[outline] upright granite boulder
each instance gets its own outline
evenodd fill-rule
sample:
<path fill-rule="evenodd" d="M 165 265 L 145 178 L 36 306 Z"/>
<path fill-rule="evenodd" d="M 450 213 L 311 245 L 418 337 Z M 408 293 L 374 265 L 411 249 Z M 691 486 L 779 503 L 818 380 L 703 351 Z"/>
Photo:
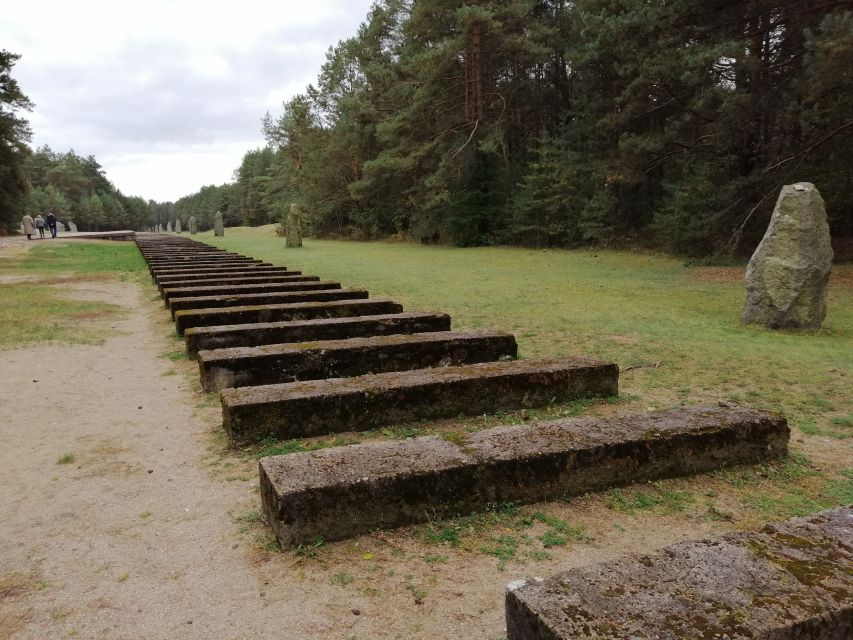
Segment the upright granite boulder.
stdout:
<path fill-rule="evenodd" d="M 775 329 L 819 329 L 825 317 L 827 304 L 827 287 L 833 256 L 824 202 L 815 186 L 809 182 L 783 186 L 764 237 L 750 260 L 746 273 L 747 297 L 741 316 L 742 322 L 762 324 Z"/>
<path fill-rule="evenodd" d="M 224 236 L 224 229 L 223 218 L 221 212 L 217 211 L 214 216 L 214 232 L 215 236 Z"/>
<path fill-rule="evenodd" d="M 190 234 L 196 234 L 198 230 L 197 223 L 195 217 L 196 216 L 190 216 L 190 217 L 188 221 L 189 229 Z"/>
<path fill-rule="evenodd" d="M 297 203 L 292 203 L 286 219 L 285 229 L 286 247 L 302 247 L 302 231 L 301 208 Z"/>
<path fill-rule="evenodd" d="M 178 217 L 176 220 L 175 227 L 175 231 L 180 234 L 182 232 L 182 228 L 181 221 Z"/>

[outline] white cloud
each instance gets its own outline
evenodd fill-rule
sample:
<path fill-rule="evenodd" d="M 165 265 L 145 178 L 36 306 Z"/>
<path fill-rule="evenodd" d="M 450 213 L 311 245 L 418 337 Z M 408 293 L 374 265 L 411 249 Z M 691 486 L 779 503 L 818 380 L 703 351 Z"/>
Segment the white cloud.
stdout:
<path fill-rule="evenodd" d="M 259 122 L 265 111 L 278 112 L 283 102 L 315 80 L 328 46 L 354 34 L 373 0 L 316 0 L 312 2 L 244 0 L 236 4 L 160 0 L 138 3 L 93 0 L 73 3 L 33 1 L 6 8 L 0 27 L 1 47 L 23 55 L 13 73 L 24 91 L 36 104 L 36 110 L 28 116 L 34 131 L 34 145 L 47 144 L 59 152 L 73 148 L 82 155 L 95 155 L 115 185 L 127 194 L 169 201 L 198 190 L 201 186 L 228 181 L 246 151 L 263 145 Z"/>

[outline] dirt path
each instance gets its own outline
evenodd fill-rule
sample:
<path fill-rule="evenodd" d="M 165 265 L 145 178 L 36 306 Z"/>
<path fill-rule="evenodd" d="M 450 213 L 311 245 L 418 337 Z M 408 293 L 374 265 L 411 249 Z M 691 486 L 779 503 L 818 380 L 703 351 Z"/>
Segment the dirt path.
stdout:
<path fill-rule="evenodd" d="M 206 428 L 193 414 L 192 396 L 182 375 L 166 375 L 173 363 L 157 356 L 170 348 L 166 327 L 151 317 L 156 308 L 142 299 L 138 286 L 96 282 L 79 290 L 80 297 L 107 299 L 131 310 L 113 325 L 123 334 L 109 339 L 103 346 L 45 347 L 0 352 L 0 506 L 0 637 L 27 638 L 213 638 L 258 638 L 264 635 L 258 582 L 234 536 L 235 527 L 222 505 L 236 507 L 247 500 L 246 490 L 224 483 L 214 483 L 198 463 L 202 448 L 199 433 Z M 57 464 L 66 452 L 75 456 L 71 464 Z"/>
<path fill-rule="evenodd" d="M 495 640 L 503 637 L 503 591 L 505 583 L 526 575 L 548 575 L 568 566 L 598 561 L 627 551 L 650 550 L 680 539 L 695 538 L 729 526 L 698 517 L 673 519 L 659 515 L 616 516 L 595 499 L 579 499 L 568 505 L 547 506 L 584 526 L 584 540 L 552 549 L 548 559 L 529 557 L 504 565 L 482 552 L 418 543 L 408 530 L 365 536 L 304 554 L 260 551 L 253 538 L 262 528 L 240 531 L 258 507 L 256 463 L 221 455 L 211 430 L 218 419 L 218 407 L 198 391 L 191 362 L 174 362 L 160 355 L 181 348 L 172 337 L 168 316 L 152 287 L 95 280 L 75 287 L 75 296 L 114 302 L 128 311 L 110 323 L 110 337 L 100 346 L 42 347 L 0 352 L 0 638 L 91 638 L 134 639 L 215 638 L 290 639 L 457 638 Z M 72 463 L 58 464 L 64 454 L 74 454 Z"/>

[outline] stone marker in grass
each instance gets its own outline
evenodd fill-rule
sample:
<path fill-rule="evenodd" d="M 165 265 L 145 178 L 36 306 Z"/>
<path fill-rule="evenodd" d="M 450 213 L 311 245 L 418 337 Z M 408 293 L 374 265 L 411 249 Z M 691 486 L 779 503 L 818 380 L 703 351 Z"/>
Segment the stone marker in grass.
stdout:
<path fill-rule="evenodd" d="M 430 312 L 408 312 L 377 315 L 242 324 L 192 328 L 185 331 L 184 336 L 188 353 L 194 357 L 201 349 L 219 349 L 233 347 L 250 347 L 270 344 L 344 339 L 348 338 L 405 333 L 418 333 L 450 330 L 451 323 L 449 315 Z"/>
<path fill-rule="evenodd" d="M 501 332 L 485 330 L 462 331 L 392 335 L 233 348 L 198 352 L 198 359 L 203 389 L 209 392 L 230 388 L 327 378 L 350 377 L 365 374 L 496 361 L 517 356 L 517 345 L 513 335 Z"/>
<path fill-rule="evenodd" d="M 635 555 L 569 570 L 544 580 L 538 577 L 510 583 L 506 596 L 507 640 L 562 640 L 592 638 L 652 640 L 656 639 L 849 640 L 853 635 L 853 508 L 842 507 L 766 526 L 761 531 L 740 533 L 701 541 L 677 543 L 650 555 Z"/>
<path fill-rule="evenodd" d="M 434 436 L 368 443 L 265 458 L 260 460 L 260 479 L 263 510 L 282 546 L 312 541 L 320 537 L 331 540 L 445 516 L 466 515 L 499 502 L 527 503 L 553 500 L 633 483 L 687 475 L 774 458 L 786 454 L 789 430 L 783 416 L 746 408 L 693 407 L 618 418 L 577 418 L 490 429 L 450 439 Z"/>
<path fill-rule="evenodd" d="M 618 365 L 585 357 L 569 357 L 554 360 L 497 362 L 451 367 L 318 380 L 224 390 L 221 395 L 224 425 L 232 442 L 240 444 L 268 437 L 285 438 L 306 437 L 344 431 L 358 431 L 415 420 L 472 415 L 565 402 L 580 398 L 609 396 L 618 394 Z"/>
<path fill-rule="evenodd" d="M 741 315 L 742 322 L 762 324 L 774 329 L 819 329 L 826 315 L 827 289 L 833 258 L 830 234 L 823 200 L 814 185 L 809 182 L 783 186 L 772 216 L 768 229 L 750 261 L 746 273 L 747 297 Z"/>

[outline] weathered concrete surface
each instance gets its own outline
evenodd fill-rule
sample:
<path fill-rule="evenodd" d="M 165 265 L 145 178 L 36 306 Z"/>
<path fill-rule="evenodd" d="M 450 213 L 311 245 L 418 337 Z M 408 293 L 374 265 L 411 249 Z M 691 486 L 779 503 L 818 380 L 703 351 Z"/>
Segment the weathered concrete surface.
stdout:
<path fill-rule="evenodd" d="M 546 580 L 536 579 L 511 583 L 506 596 L 507 640 L 564 640 L 580 638 L 659 640 L 691 639 L 766 640 L 850 640 L 853 636 L 853 508 L 843 507 L 773 525 L 756 532 L 732 534 L 718 539 L 678 543 L 650 556 L 630 556 L 619 560 L 571 570 Z"/>
<path fill-rule="evenodd" d="M 198 359 L 202 383 L 204 391 L 217 391 L 225 388 L 263 385 L 314 379 L 349 377 L 375 373 L 488 362 L 517 357 L 517 345 L 513 335 L 501 332 L 485 330 L 394 335 L 269 345 L 254 347 L 240 347 L 198 352 Z"/>
<path fill-rule="evenodd" d="M 155 279 L 157 286 L 161 289 L 166 286 L 175 286 L 175 283 L 190 282 L 198 280 L 214 280 L 214 282 L 224 282 L 245 277 L 290 276 L 295 276 L 302 275 L 300 271 L 290 271 L 285 268 L 272 268 L 264 267 L 257 269 L 244 269 L 239 271 L 216 273 L 207 272 L 162 276 Z"/>
<path fill-rule="evenodd" d="M 221 395 L 224 425 L 233 443 L 239 444 L 271 436 L 282 438 L 304 437 L 344 431 L 355 431 L 425 418 L 441 418 L 544 405 L 554 401 L 561 402 L 587 397 L 616 395 L 618 391 L 618 368 L 615 364 L 583 357 L 573 357 L 542 361 L 513 361 L 367 375 L 349 378 L 338 378 L 224 390 Z"/>
<path fill-rule="evenodd" d="M 321 537 L 328 540 L 356 535 L 378 528 L 386 528 L 483 509 L 497 502 L 526 503 L 560 498 L 637 482 L 693 474 L 785 455 L 789 433 L 784 417 L 747 408 L 694 407 L 612 419 L 578 418 L 491 429 L 467 435 L 463 441 L 448 441 L 438 436 L 370 443 L 261 459 L 260 466 L 262 506 L 282 546 Z"/>
<path fill-rule="evenodd" d="M 297 271 L 292 271 L 281 274 L 242 275 L 222 277 L 209 277 L 193 279 L 162 280 L 158 285 L 161 293 L 168 288 L 180 288 L 202 286 L 227 286 L 231 284 L 270 283 L 299 282 L 320 282 L 319 276 L 291 275 L 301 273 Z"/>
<path fill-rule="evenodd" d="M 762 324 L 772 328 L 819 329 L 826 315 L 827 299 L 827 287 L 832 265 L 833 253 L 824 202 L 816 188 L 810 182 L 783 186 L 764 237 L 750 260 L 746 274 L 747 296 L 741 315 L 742 322 Z"/>
<path fill-rule="evenodd" d="M 209 309 L 229 307 L 254 306 L 272 304 L 286 304 L 299 302 L 343 300 L 354 299 L 365 299 L 369 297 L 367 290 L 337 288 L 339 289 L 304 291 L 271 291 L 255 293 L 236 294 L 221 296 L 205 296 L 173 298 L 169 303 L 173 319 L 177 311 L 199 309 Z"/>
<path fill-rule="evenodd" d="M 262 282 L 184 287 L 164 288 L 162 292 L 165 306 L 169 308 L 169 300 L 190 297 L 232 295 L 250 293 L 300 291 L 341 289 L 340 283 L 329 281 L 318 281 L 302 281 Z"/>
<path fill-rule="evenodd" d="M 394 313 L 402 312 L 402 306 L 388 299 L 377 298 L 370 300 L 344 300 L 325 302 L 310 302 L 298 303 L 179 311 L 175 315 L 176 330 L 182 336 L 185 330 L 192 327 L 241 324 L 256 322 L 271 322 L 289 320 L 300 320 Z"/>
<path fill-rule="evenodd" d="M 149 262 L 149 270 L 153 273 L 173 269 L 184 269 L 204 267 L 214 267 L 252 264 L 263 265 L 269 265 L 260 260 L 249 258 L 239 258 L 229 257 L 227 258 L 209 258 L 187 259 L 173 259 Z"/>
<path fill-rule="evenodd" d="M 446 314 L 426 312 L 403 313 L 309 320 L 304 320 L 202 327 L 187 329 L 184 334 L 187 351 L 193 357 L 202 349 L 218 349 L 234 347 L 250 347 L 273 344 L 325 340 L 337 340 L 356 337 L 446 331 L 450 330 L 450 317 Z"/>
<path fill-rule="evenodd" d="M 218 273 L 222 272 L 248 270 L 253 270 L 263 271 L 269 269 L 284 269 L 268 263 L 258 263 L 246 260 L 240 261 L 230 261 L 224 264 L 208 265 L 195 265 L 191 264 L 168 267 L 159 267 L 151 270 L 152 274 L 155 278 L 172 275 L 192 274 L 202 272 Z"/>

